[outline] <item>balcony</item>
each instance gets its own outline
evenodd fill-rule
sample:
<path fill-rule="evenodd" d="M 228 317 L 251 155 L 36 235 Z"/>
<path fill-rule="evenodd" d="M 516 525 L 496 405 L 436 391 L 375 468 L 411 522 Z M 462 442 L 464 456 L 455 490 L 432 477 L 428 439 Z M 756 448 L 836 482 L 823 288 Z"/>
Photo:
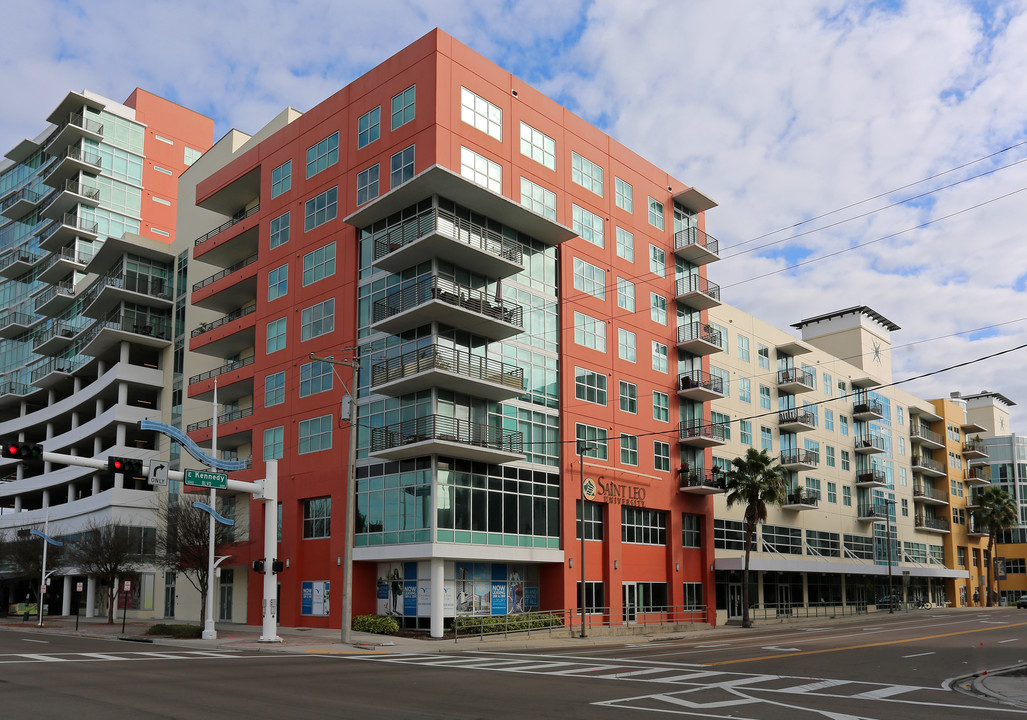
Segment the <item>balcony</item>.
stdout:
<path fill-rule="evenodd" d="M 33 342 L 33 352 L 40 355 L 50 355 L 68 346 L 81 329 L 66 321 L 54 321 L 47 329 L 37 335 Z"/>
<path fill-rule="evenodd" d="M 674 251 L 676 255 L 689 262 L 696 265 L 702 265 L 719 260 L 719 242 L 714 238 L 696 227 L 689 227 L 675 233 L 674 238 Z"/>
<path fill-rule="evenodd" d="M 380 233 L 374 233 L 374 267 L 396 273 L 432 259 L 437 258 L 486 277 L 499 278 L 511 276 L 523 270 L 523 260 L 520 245 L 499 233 L 460 217 L 448 210 L 429 206 Z"/>
<path fill-rule="evenodd" d="M 677 348 L 696 356 L 707 356 L 721 351 L 721 333 L 708 324 L 699 322 L 695 322 L 677 326 Z"/>
<path fill-rule="evenodd" d="M 726 478 L 724 473 L 715 469 L 698 468 L 691 471 L 679 472 L 680 492 L 688 494 L 697 494 L 701 495 L 718 494 L 726 492 Z"/>
<path fill-rule="evenodd" d="M 942 477 L 946 476 L 945 466 L 941 463 L 930 458 L 917 454 L 911 455 L 911 462 L 912 468 L 915 472 L 919 472 L 926 476 L 935 477 Z"/>
<path fill-rule="evenodd" d="M 697 448 L 715 447 L 726 444 L 728 426 L 723 423 L 712 423 L 703 419 L 699 418 L 683 421 L 679 424 L 679 441 L 681 445 Z"/>
<path fill-rule="evenodd" d="M 917 443 L 926 448 L 934 450 L 941 449 L 945 447 L 944 437 L 939 433 L 932 431 L 922 424 L 917 422 L 910 422 L 910 439 L 911 443 Z"/>
<path fill-rule="evenodd" d="M 868 472 L 857 474 L 856 479 L 856 487 L 863 488 L 888 488 L 886 473 L 882 468 L 872 467 Z"/>
<path fill-rule="evenodd" d="M 441 455 L 481 462 L 500 464 L 523 459 L 523 440 L 521 432 L 505 432 L 502 428 L 439 415 L 431 415 L 379 428 L 372 428 L 370 455 L 389 460 L 399 460 L 429 455 Z"/>
<path fill-rule="evenodd" d="M 202 324 L 192 331 L 189 348 L 191 351 L 223 358 L 233 356 L 255 346 L 255 304 L 246 308 L 234 311 L 214 321 Z"/>
<path fill-rule="evenodd" d="M 228 312 L 243 305 L 247 301 L 256 297 L 257 287 L 257 256 L 253 255 L 194 284 L 190 301 L 192 305 L 222 312 Z"/>
<path fill-rule="evenodd" d="M 255 254 L 258 248 L 259 205 L 258 203 L 249 209 L 238 213 L 227 221 L 195 240 L 193 255 L 196 260 L 223 267 L 227 267 Z"/>
<path fill-rule="evenodd" d="M 32 189 L 26 187 L 7 197 L 0 204 L 0 214 L 5 218 L 12 220 L 16 220 L 22 218 L 35 208 L 42 199 L 44 194 Z"/>
<path fill-rule="evenodd" d="M 816 491 L 804 490 L 796 490 L 796 491 L 788 493 L 782 506 L 784 510 L 797 511 L 801 511 L 814 509 L 818 508 L 820 496 Z"/>
<path fill-rule="evenodd" d="M 75 288 L 70 281 L 53 284 L 35 297 L 34 306 L 35 312 L 43 315 L 54 316 L 73 302 L 76 296 Z"/>
<path fill-rule="evenodd" d="M 789 470 L 812 470 L 817 468 L 819 463 L 819 455 L 818 451 L 800 449 L 782 450 L 780 457 L 780 464 L 782 468 Z"/>
<path fill-rule="evenodd" d="M 854 449 L 857 454 L 872 454 L 883 453 L 886 451 L 884 438 L 879 435 L 871 433 L 857 434 L 854 439 Z"/>
<path fill-rule="evenodd" d="M 679 374 L 678 380 L 677 393 L 679 397 L 696 402 L 703 402 L 722 398 L 725 396 L 722 378 L 700 370 L 695 370 Z"/>
<path fill-rule="evenodd" d="M 710 309 L 721 305 L 720 294 L 720 287 L 707 279 L 698 275 L 691 274 L 679 279 L 676 284 L 675 299 L 691 308 L 698 310 Z"/>
<path fill-rule="evenodd" d="M 39 245 L 41 249 L 49 251 L 56 251 L 69 244 L 78 237 L 89 240 L 96 240 L 99 236 L 98 224 L 93 221 L 82 219 L 73 213 L 67 213 L 55 221 L 39 236 Z"/>
<path fill-rule="evenodd" d="M 469 288 L 433 274 L 391 293 L 374 303 L 372 329 L 391 334 L 398 334 L 434 322 L 461 329 L 494 340 L 504 340 L 523 332 L 522 306 L 494 299 L 488 291 Z"/>
<path fill-rule="evenodd" d="M 126 302 L 162 310 L 170 310 L 174 303 L 169 291 L 169 284 L 164 278 L 138 274 L 134 272 L 126 272 L 121 275 L 111 275 L 99 278 L 88 287 L 82 298 L 83 315 L 94 318 L 101 318 L 117 307 Z"/>
<path fill-rule="evenodd" d="M 102 158 L 98 154 L 86 151 L 78 147 L 71 146 L 57 154 L 43 177 L 43 182 L 52 187 L 58 188 L 62 186 L 65 181 L 77 177 L 80 172 L 84 172 L 98 175 L 101 171 Z"/>
<path fill-rule="evenodd" d="M 9 310 L 0 315 L 0 338 L 7 339 L 12 339 L 21 335 L 28 331 L 30 327 L 40 320 L 38 317 L 21 312 Z"/>
<path fill-rule="evenodd" d="M 53 358 L 36 366 L 32 371 L 30 376 L 32 385 L 41 388 L 48 388 L 58 384 L 71 376 L 73 372 L 86 363 L 89 359 L 79 355 L 71 357 Z"/>
<path fill-rule="evenodd" d="M 868 522 L 887 522 L 889 518 L 888 515 L 888 508 L 886 504 L 861 503 L 857 509 L 857 520 Z"/>
<path fill-rule="evenodd" d="M 40 208 L 40 214 L 44 217 L 50 219 L 56 219 L 72 210 L 80 204 L 92 207 L 98 206 L 100 202 L 100 191 L 96 188 L 87 186 L 72 179 L 67 179 L 62 186 L 55 190 Z"/>
<path fill-rule="evenodd" d="M 109 315 L 95 322 L 82 332 L 79 341 L 82 354 L 95 357 L 100 356 L 113 348 L 119 347 L 123 341 L 156 349 L 166 348 L 172 342 L 170 314 L 166 316 L 152 315 L 148 317 L 141 317 L 137 314 L 123 314 L 118 308 Z"/>
<path fill-rule="evenodd" d="M 966 506 L 967 510 L 975 509 L 979 507 L 979 502 L 978 493 L 972 491 L 967 494 L 966 501 Z"/>
<path fill-rule="evenodd" d="M 40 264 L 36 279 L 48 283 L 55 283 L 66 277 L 73 271 L 83 272 L 91 257 L 76 249 L 74 245 L 69 245 L 51 254 Z"/>
<path fill-rule="evenodd" d="M 802 432 L 812 430 L 816 428 L 816 419 L 813 413 L 807 410 L 801 409 L 788 409 L 778 412 L 778 422 L 779 430 L 791 432 Z"/>
<path fill-rule="evenodd" d="M 103 125 L 97 121 L 87 118 L 81 113 L 72 112 L 67 115 L 46 141 L 45 146 L 46 152 L 51 155 L 59 154 L 71 145 L 78 143 L 81 139 L 88 139 L 95 142 L 100 142 L 103 138 Z"/>
<path fill-rule="evenodd" d="M 880 401 L 866 397 L 861 394 L 856 399 L 853 405 L 852 417 L 856 422 L 865 422 L 884 419 L 884 410 L 883 405 Z"/>
<path fill-rule="evenodd" d="M 23 246 L 6 253 L 0 260 L 0 276 L 10 279 L 16 279 L 28 273 L 43 258 L 43 254 L 38 251 Z"/>
<path fill-rule="evenodd" d="M 983 459 L 988 457 L 988 452 L 987 447 L 981 440 L 972 440 L 965 443 L 962 449 L 963 458 L 969 460 L 976 459 Z"/>
<path fill-rule="evenodd" d="M 234 402 L 244 397 L 253 396 L 254 386 L 253 370 L 245 371 L 244 368 L 252 365 L 254 361 L 254 355 L 240 360 L 231 362 L 197 375 L 190 377 L 188 383 L 188 396 L 193 399 L 204 401 L 212 401 L 214 394 L 214 379 L 217 378 L 217 393 L 219 402 L 226 403 Z"/>
<path fill-rule="evenodd" d="M 946 494 L 929 486 L 915 484 L 913 490 L 913 496 L 914 502 L 933 505 L 948 505 L 949 501 Z"/>
<path fill-rule="evenodd" d="M 938 534 L 950 534 L 950 525 L 948 520 L 931 516 L 917 515 L 914 521 L 915 529 L 923 531 Z"/>
<path fill-rule="evenodd" d="M 815 374 L 811 371 L 800 368 L 793 368 L 780 369 L 777 374 L 777 382 L 779 391 L 792 394 L 796 394 L 813 391 L 815 386 Z"/>
<path fill-rule="evenodd" d="M 217 441 L 218 451 L 229 450 L 251 443 L 253 431 L 252 423 L 247 421 L 253 414 L 253 407 L 222 413 L 217 418 Z M 187 433 L 193 436 L 193 440 L 202 447 L 209 447 L 213 434 L 213 419 L 209 418 L 187 426 Z"/>
<path fill-rule="evenodd" d="M 964 478 L 967 485 L 972 487 L 977 486 L 990 485 L 991 481 L 990 470 L 986 467 L 979 466 L 966 469 Z"/>
<path fill-rule="evenodd" d="M 459 393 L 463 393 L 497 402 L 520 396 L 524 393 L 524 383 L 523 368 L 438 345 L 431 345 L 406 352 L 399 356 L 382 360 L 373 364 L 371 370 L 371 383 L 375 392 L 396 397 L 435 387 Z"/>
<path fill-rule="evenodd" d="M 990 533 L 989 529 L 985 526 L 973 522 L 971 518 L 967 526 L 967 535 L 971 537 L 988 537 Z"/>

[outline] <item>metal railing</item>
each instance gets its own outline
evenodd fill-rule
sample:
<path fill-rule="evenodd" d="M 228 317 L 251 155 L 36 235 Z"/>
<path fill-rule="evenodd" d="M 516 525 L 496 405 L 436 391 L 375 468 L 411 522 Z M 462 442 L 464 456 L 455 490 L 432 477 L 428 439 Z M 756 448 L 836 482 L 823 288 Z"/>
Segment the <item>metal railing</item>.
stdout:
<path fill-rule="evenodd" d="M 102 166 L 102 159 L 99 154 L 88 152 L 80 148 L 72 146 L 67 148 L 63 151 L 55 156 L 54 160 L 44 173 L 42 178 L 45 178 L 52 174 L 62 161 L 66 159 L 74 160 L 86 164 L 98 167 Z"/>
<path fill-rule="evenodd" d="M 460 217 L 450 211 L 439 208 L 427 208 L 374 237 L 375 261 L 434 232 L 489 254 L 494 255 L 521 265 L 523 260 L 522 253 L 519 245 L 499 233 Z"/>
<path fill-rule="evenodd" d="M 850 602 L 833 602 L 811 603 L 807 605 L 784 603 L 768 603 L 751 605 L 749 611 L 750 619 L 757 620 L 789 619 L 804 618 L 827 618 L 862 615 L 868 614 L 872 606 L 875 612 L 883 611 L 876 606 L 863 601 L 854 600 Z M 887 607 L 882 608 L 887 612 Z"/>
<path fill-rule="evenodd" d="M 942 518 L 919 515 L 915 515 L 915 527 L 945 531 L 950 531 L 950 526 L 948 520 Z"/>
<path fill-rule="evenodd" d="M 857 435 L 854 439 L 854 445 L 855 449 L 868 449 L 868 448 L 884 450 L 885 446 L 884 437 L 871 433 Z"/>
<path fill-rule="evenodd" d="M 136 274 L 107 275 L 99 278 L 88 287 L 83 295 L 83 307 L 90 305 L 108 287 L 124 290 L 170 301 L 169 282 L 165 278 Z"/>
<path fill-rule="evenodd" d="M 712 488 L 722 491 L 726 491 L 726 478 L 725 473 L 717 469 L 698 468 L 696 469 L 679 472 L 679 486 L 680 490 L 699 487 Z"/>
<path fill-rule="evenodd" d="M 71 298 L 75 297 L 75 289 L 72 282 L 68 281 L 51 285 L 35 298 L 34 307 L 37 311 L 41 307 L 55 298 L 59 295 Z"/>
<path fill-rule="evenodd" d="M 252 416 L 253 412 L 253 407 L 249 408 L 232 411 L 218 416 L 217 420 L 219 425 L 232 422 Z M 187 432 L 191 432 L 213 426 L 213 418 L 208 419 L 187 425 Z"/>
<path fill-rule="evenodd" d="M 197 291 L 252 264 L 256 262 L 257 256 L 253 255 L 194 284 L 192 288 L 193 292 Z"/>
<path fill-rule="evenodd" d="M 991 482 L 990 469 L 983 467 L 975 466 L 967 469 L 965 473 L 965 480 L 975 480 L 983 482 Z"/>
<path fill-rule="evenodd" d="M 819 451 L 801 449 L 782 450 L 780 457 L 780 465 L 794 465 L 799 464 L 817 466 L 819 463 Z"/>
<path fill-rule="evenodd" d="M 71 112 L 65 120 L 61 121 L 51 135 L 45 140 L 48 147 L 61 133 L 67 126 L 73 126 L 81 128 L 92 133 L 102 135 L 105 127 L 101 123 L 87 118 L 81 113 Z"/>
<path fill-rule="evenodd" d="M 80 341 L 80 347 L 84 347 L 103 331 L 107 329 L 133 333 L 166 340 L 171 340 L 171 322 L 168 316 L 151 315 L 147 317 L 134 314 L 130 317 L 123 314 L 120 308 L 115 308 L 108 315 L 94 323 L 84 332 Z"/>
<path fill-rule="evenodd" d="M 372 428 L 371 443 L 371 452 L 377 452 L 393 449 L 428 440 L 443 440 L 483 447 L 499 451 L 522 454 L 523 450 L 523 436 L 521 432 L 505 432 L 503 428 L 440 415 L 429 415 L 424 417 L 414 419 L 379 428 Z"/>
<path fill-rule="evenodd" d="M 723 378 L 701 370 L 693 370 L 689 372 L 680 373 L 678 379 L 678 391 L 685 391 L 698 388 L 705 389 L 722 394 L 724 393 L 724 387 Z"/>
<path fill-rule="evenodd" d="M 67 179 L 63 186 L 59 186 L 50 196 L 44 204 L 40 206 L 39 211 L 41 214 L 58 198 L 62 192 L 69 192 L 99 202 L 100 192 L 97 188 L 90 187 L 71 179 Z"/>
<path fill-rule="evenodd" d="M 867 472 L 861 473 L 857 475 L 857 483 L 873 483 L 886 484 L 886 472 L 882 469 L 877 467 L 873 467 Z"/>
<path fill-rule="evenodd" d="M 914 469 L 918 467 L 930 469 L 939 472 L 944 472 L 944 466 L 939 462 L 921 455 L 911 455 L 911 463 Z"/>
<path fill-rule="evenodd" d="M 857 507 L 857 517 L 862 518 L 877 518 L 888 519 L 888 514 L 887 505 L 882 504 L 862 503 Z"/>
<path fill-rule="evenodd" d="M 981 441 L 969 441 L 964 444 L 962 451 L 964 453 L 974 452 L 975 453 L 980 453 L 986 455 L 988 454 L 987 446 Z"/>
<path fill-rule="evenodd" d="M 793 368 L 780 369 L 778 372 L 778 385 L 782 384 L 799 383 L 812 390 L 815 383 L 815 376 L 813 372 L 800 368 Z"/>
<path fill-rule="evenodd" d="M 700 438 L 715 440 L 722 442 L 726 441 L 728 426 L 726 423 L 715 423 L 702 419 L 683 420 L 679 426 L 679 440 L 684 440 Z"/>
<path fill-rule="evenodd" d="M 223 326 L 234 321 L 254 313 L 256 309 L 256 305 L 233 311 L 225 316 L 214 321 L 202 324 L 191 331 L 191 337 L 195 337 Z"/>
<path fill-rule="evenodd" d="M 534 611 L 504 615 L 459 615 L 454 619 L 453 628 L 454 638 L 494 635 L 508 636 L 515 633 L 557 635 L 578 635 L 581 630 L 601 632 L 605 628 L 637 628 L 640 634 L 659 627 L 705 624 L 709 622 L 709 610 L 706 605 L 652 606 L 586 606 L 584 615 L 579 608 Z"/>
<path fill-rule="evenodd" d="M 36 317 L 17 311 L 9 311 L 0 316 L 0 329 L 13 325 L 21 325 L 28 326 L 36 321 Z"/>
<path fill-rule="evenodd" d="M 24 200 L 34 205 L 43 197 L 43 193 L 38 192 L 27 187 L 25 187 L 5 199 L 0 205 L 0 212 L 4 212 L 17 203 Z"/>
<path fill-rule="evenodd" d="M 9 394 L 22 396 L 28 394 L 35 389 L 31 386 L 26 384 L 13 381 L 8 381 L 0 383 L 0 395 L 5 395 Z"/>
<path fill-rule="evenodd" d="M 96 235 L 99 231 L 99 227 L 97 222 L 83 219 L 72 213 L 65 213 L 61 218 L 50 225 L 45 232 L 40 235 L 40 243 L 44 243 L 58 231 L 63 227 L 69 227 L 89 234 Z"/>
<path fill-rule="evenodd" d="M 435 275 L 431 275 L 397 291 L 390 293 L 374 303 L 374 322 L 379 322 L 433 300 L 436 300 L 511 324 L 518 327 L 523 327 L 523 310 L 521 306 L 494 299 L 488 291 L 474 289 Z"/>
<path fill-rule="evenodd" d="M 820 494 L 815 491 L 805 490 L 789 493 L 786 498 L 785 505 L 802 505 L 814 507 L 819 507 Z"/>
<path fill-rule="evenodd" d="M 697 292 L 708 296 L 719 301 L 721 296 L 720 291 L 720 286 L 699 275 L 690 274 L 678 279 L 676 285 L 676 297 L 680 297 L 693 292 Z"/>
<path fill-rule="evenodd" d="M 940 501 L 948 501 L 944 494 L 933 488 L 921 485 L 914 485 L 913 494 L 914 499 L 919 497 L 932 499 Z"/>
<path fill-rule="evenodd" d="M 883 404 L 878 400 L 866 397 L 861 394 L 856 399 L 853 405 L 853 415 L 873 413 L 874 415 L 883 416 Z"/>
<path fill-rule="evenodd" d="M 198 246 L 238 223 L 250 217 L 259 211 L 260 205 L 259 203 L 248 210 L 240 213 L 224 223 L 200 237 L 194 241 L 194 246 Z"/>
<path fill-rule="evenodd" d="M 779 424 L 800 423 L 816 427 L 816 420 L 814 414 L 808 410 L 795 408 L 779 411 Z"/>
<path fill-rule="evenodd" d="M 372 364 L 372 387 L 411 376 L 430 370 L 440 370 L 449 371 L 461 376 L 494 383 L 510 387 L 522 393 L 524 387 L 524 372 L 523 368 L 440 345 L 432 345 L 412 350 L 395 357 L 385 359 Z"/>
<path fill-rule="evenodd" d="M 228 363 L 219 367 L 191 377 L 188 381 L 190 385 L 207 380 L 212 378 L 247 366 L 253 364 L 255 357 L 250 355 L 250 357 Z"/>
<path fill-rule="evenodd" d="M 87 362 L 90 358 L 80 355 L 67 358 L 54 358 L 36 367 L 31 373 L 30 380 L 34 384 L 43 378 L 55 372 L 69 375 Z"/>
<path fill-rule="evenodd" d="M 911 439 L 922 439 L 930 441 L 936 444 L 944 444 L 944 439 L 941 434 L 930 430 L 924 425 L 916 423 L 911 423 L 910 434 Z"/>
<path fill-rule="evenodd" d="M 36 336 L 33 342 L 33 349 L 34 351 L 47 342 L 56 337 L 61 337 L 70 341 L 82 328 L 67 322 L 58 320 L 53 322 L 53 324 L 43 332 Z"/>
<path fill-rule="evenodd" d="M 62 261 L 67 261 L 82 265 L 87 265 L 92 256 L 78 250 L 71 246 L 67 246 L 49 255 L 39 268 L 40 274 Z"/>
<path fill-rule="evenodd" d="M 689 246 L 696 246 L 703 247 L 713 254 L 719 254 L 719 241 L 696 227 L 689 227 L 674 233 L 674 249 L 679 250 Z"/>
<path fill-rule="evenodd" d="M 681 344 L 695 340 L 701 340 L 715 345 L 720 347 L 722 341 L 720 332 L 708 324 L 700 322 L 693 322 L 678 326 L 677 331 L 677 344 Z"/>
<path fill-rule="evenodd" d="M 44 254 L 23 247 L 9 252 L 0 259 L 0 270 L 6 268 L 15 263 L 20 262 L 30 265 L 34 264 L 42 258 Z"/>

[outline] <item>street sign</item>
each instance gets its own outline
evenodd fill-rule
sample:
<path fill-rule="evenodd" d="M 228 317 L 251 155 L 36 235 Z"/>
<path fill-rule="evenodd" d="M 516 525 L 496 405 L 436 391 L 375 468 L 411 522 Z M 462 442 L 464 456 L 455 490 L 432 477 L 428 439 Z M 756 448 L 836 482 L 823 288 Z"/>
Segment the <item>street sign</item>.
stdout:
<path fill-rule="evenodd" d="M 227 489 L 227 474 L 206 471 L 194 470 L 185 470 L 184 483 L 188 485 L 219 489 Z"/>
<path fill-rule="evenodd" d="M 76 585 L 76 592 L 82 592 L 83 590 L 83 583 L 81 582 L 77 582 Z"/>
<path fill-rule="evenodd" d="M 167 463 L 160 461 L 151 461 L 149 467 L 148 480 L 148 484 L 152 486 L 164 486 L 168 485 L 168 473 L 169 467 Z"/>

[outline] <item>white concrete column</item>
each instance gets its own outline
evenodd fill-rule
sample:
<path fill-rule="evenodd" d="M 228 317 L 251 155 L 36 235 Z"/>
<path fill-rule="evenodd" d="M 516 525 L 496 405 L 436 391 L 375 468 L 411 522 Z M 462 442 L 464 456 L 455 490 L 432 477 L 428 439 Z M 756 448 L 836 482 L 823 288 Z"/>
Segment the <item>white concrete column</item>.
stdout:
<path fill-rule="evenodd" d="M 82 378 L 77 375 L 73 377 L 73 392 L 76 394 L 81 391 L 82 387 Z"/>
<path fill-rule="evenodd" d="M 445 586 L 444 569 L 444 559 L 435 557 L 431 559 L 430 573 L 431 577 L 431 586 L 430 590 L 431 598 L 430 625 L 430 637 L 442 638 L 444 630 L 444 590 Z"/>
<path fill-rule="evenodd" d="M 75 485 L 74 483 L 69 483 L 67 490 L 67 502 L 70 503 L 74 502 L 76 498 Z"/>
<path fill-rule="evenodd" d="M 14 512 L 20 512 L 22 509 L 22 499 L 20 495 L 14 497 Z"/>
<path fill-rule="evenodd" d="M 72 597 L 72 576 L 66 574 L 63 578 L 63 583 L 62 616 L 67 616 L 71 615 Z"/>
<path fill-rule="evenodd" d="M 127 397 L 128 391 L 127 384 L 122 382 L 118 384 L 118 397 L 117 401 L 119 405 L 123 405 L 127 404 Z"/>
<path fill-rule="evenodd" d="M 101 491 L 100 477 L 96 474 L 92 475 L 91 491 L 90 495 L 98 495 Z"/>
<path fill-rule="evenodd" d="M 48 508 L 51 506 L 50 489 L 44 489 L 42 493 L 42 508 Z"/>
<path fill-rule="evenodd" d="M 79 426 L 80 422 L 80 417 L 78 411 L 73 411 L 71 414 L 71 429 L 75 429 Z"/>
<path fill-rule="evenodd" d="M 54 434 L 53 422 L 47 422 L 45 426 L 45 440 L 51 440 Z M 43 467 L 43 471 L 46 475 L 52 471 L 52 464 L 49 462 L 44 462 Z M 52 389 L 49 394 L 49 404 L 52 405 L 55 401 Z"/>
<path fill-rule="evenodd" d="M 122 342 L 119 349 L 119 362 L 123 364 L 127 364 L 129 360 L 129 354 L 130 346 L 128 342 Z"/>
<path fill-rule="evenodd" d="M 107 363 L 103 360 L 99 360 L 97 366 L 97 380 L 104 375 L 107 369 Z"/>
<path fill-rule="evenodd" d="M 94 617 L 95 609 L 96 579 L 90 575 L 87 580 L 87 592 L 85 613 L 85 617 L 89 618 Z"/>

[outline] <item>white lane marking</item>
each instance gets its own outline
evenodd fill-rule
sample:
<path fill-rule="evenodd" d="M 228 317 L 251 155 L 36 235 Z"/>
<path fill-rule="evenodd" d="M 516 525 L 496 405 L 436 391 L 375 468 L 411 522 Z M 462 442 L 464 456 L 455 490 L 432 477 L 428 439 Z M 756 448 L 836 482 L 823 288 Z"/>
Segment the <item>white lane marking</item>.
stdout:
<path fill-rule="evenodd" d="M 1018 638 L 1013 638 L 1009 639 L 998 641 L 998 644 L 1002 644 L 1012 642 L 1018 641 Z"/>
<path fill-rule="evenodd" d="M 933 652 L 929 652 L 907 655 L 901 657 L 905 659 L 918 657 L 932 655 L 937 653 L 932 651 Z"/>
<path fill-rule="evenodd" d="M 761 649 L 765 650 L 769 650 L 783 652 L 798 652 L 800 648 L 785 648 L 774 646 L 766 646 L 761 648 Z"/>
<path fill-rule="evenodd" d="M 981 619 L 980 624 L 1002 625 L 1006 625 L 1009 623 L 997 621 L 990 621 L 982 620 Z"/>
<path fill-rule="evenodd" d="M 589 673 L 603 671 L 607 671 L 611 669 L 609 665 L 602 665 L 600 666 L 582 667 L 553 672 L 548 674 L 565 676 L 569 675 L 573 675 L 581 673 Z"/>
<path fill-rule="evenodd" d="M 598 678 L 613 679 L 618 679 L 667 672 L 666 668 L 661 668 L 657 667 L 638 670 L 624 671 L 619 669 L 612 673 L 604 675 L 599 675 L 593 676 Z"/>
<path fill-rule="evenodd" d="M 878 700 L 912 691 L 921 690 L 922 688 L 918 686 L 904 685 L 892 685 L 850 696 L 855 699 L 867 699 Z"/>
<path fill-rule="evenodd" d="M 22 654 L 21 657 L 40 662 L 65 662 L 69 660 L 68 658 L 55 657 L 51 655 L 35 654 Z"/>
<path fill-rule="evenodd" d="M 45 644 L 49 644 L 49 641 L 41 640 L 34 639 L 22 638 L 23 641 L 28 642 L 38 643 Z"/>
<path fill-rule="evenodd" d="M 820 681 L 783 689 L 782 692 L 793 693 L 795 694 L 802 693 L 812 692 L 817 690 L 835 687 L 840 685 L 849 684 L 849 680 L 838 680 L 826 679 Z"/>

